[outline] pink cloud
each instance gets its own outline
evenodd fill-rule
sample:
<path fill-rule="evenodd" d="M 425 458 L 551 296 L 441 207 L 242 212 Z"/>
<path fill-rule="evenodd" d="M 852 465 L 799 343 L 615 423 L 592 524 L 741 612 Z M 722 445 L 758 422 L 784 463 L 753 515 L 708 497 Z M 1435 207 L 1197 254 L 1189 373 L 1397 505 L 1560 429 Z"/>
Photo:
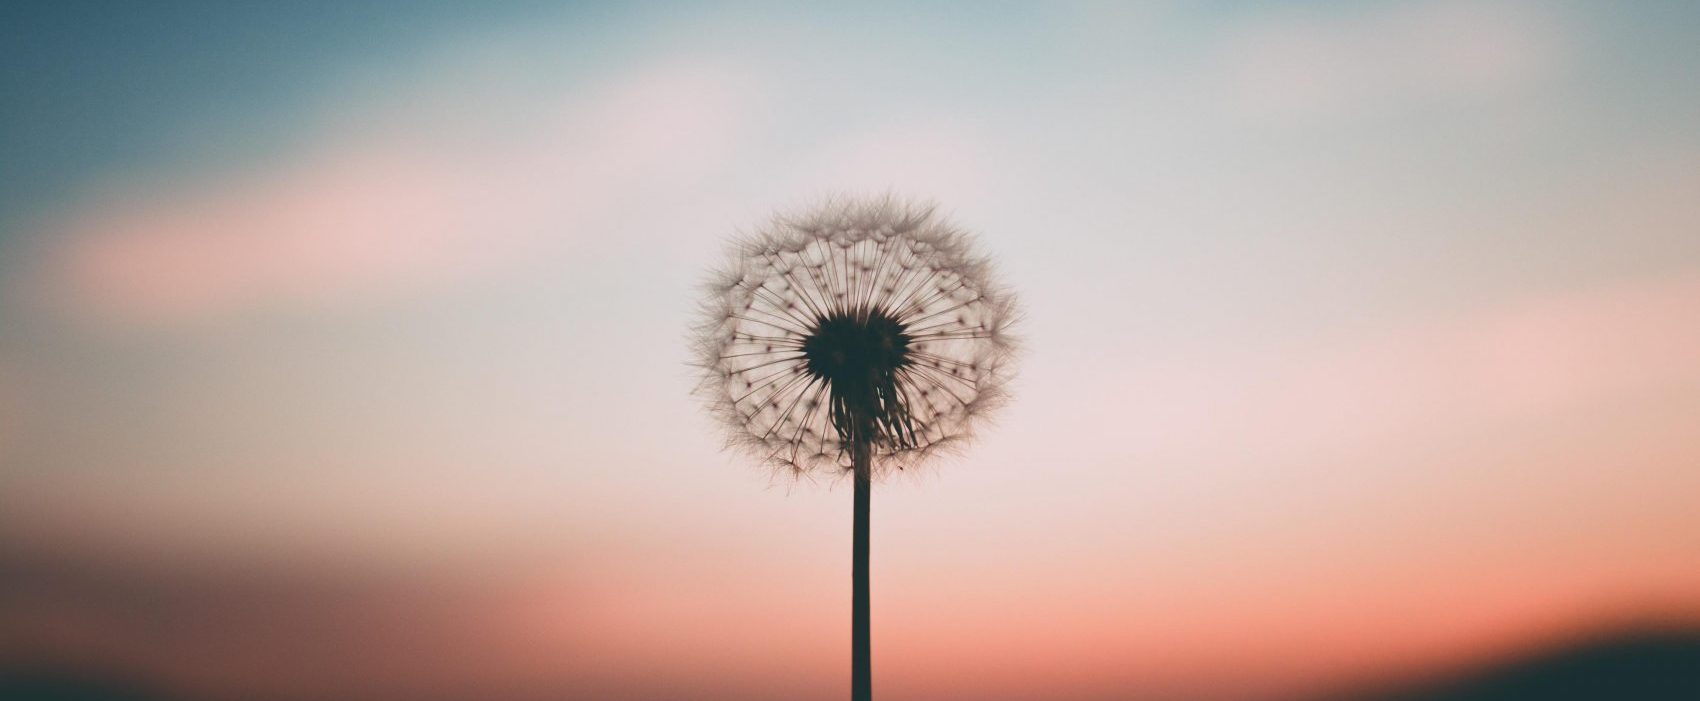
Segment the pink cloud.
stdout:
<path fill-rule="evenodd" d="M 1548 415 L 1638 392 L 1700 383 L 1700 363 L 1695 363 L 1691 350 L 1700 344 L 1700 328 L 1689 322 L 1700 317 L 1700 276 L 1686 276 L 1537 299 L 1463 320 L 1399 333 L 1310 362 L 1291 379 L 1294 390 L 1305 389 L 1310 401 L 1339 410 L 1327 423 L 1336 427 L 1362 427 L 1366 433 L 1421 425 L 1446 418 L 1463 423 L 1519 420 Z"/>
<path fill-rule="evenodd" d="M 538 95 L 495 94 L 500 105 L 428 103 L 422 114 L 404 108 L 368 110 L 321 134 L 280 163 L 267 163 L 226 179 L 174 179 L 145 183 L 87 201 L 59 218 L 52 237 L 64 243 L 49 250 L 35 272 L 33 295 L 80 319 L 123 324 L 168 324 L 216 317 L 256 308 L 357 304 L 426 291 L 498 270 L 533 256 L 567 249 L 621 197 L 678 186 L 715 168 L 735 142 L 751 94 L 748 83 L 731 71 L 674 64 L 642 72 L 593 92 Z"/>
<path fill-rule="evenodd" d="M 1203 367 L 1155 368 L 1135 379 L 1145 396 L 1171 397 L 1166 415 L 1151 417 L 1150 440 L 1183 452 L 1245 448 L 1267 458 L 1278 455 L 1316 457 L 1384 442 L 1418 441 L 1484 427 L 1547 421 L 1574 410 L 1589 410 L 1675 388 L 1700 388 L 1700 366 L 1692 352 L 1700 343 L 1700 275 L 1685 274 L 1536 297 L 1459 317 L 1421 322 L 1373 336 L 1314 342 L 1307 347 L 1270 350 L 1257 357 L 1216 358 Z"/>
<path fill-rule="evenodd" d="M 0 462 L 4 461 L 15 438 L 20 421 L 20 404 L 17 400 L 21 393 L 17 385 L 18 377 L 9 368 L 4 357 L 0 357 Z"/>

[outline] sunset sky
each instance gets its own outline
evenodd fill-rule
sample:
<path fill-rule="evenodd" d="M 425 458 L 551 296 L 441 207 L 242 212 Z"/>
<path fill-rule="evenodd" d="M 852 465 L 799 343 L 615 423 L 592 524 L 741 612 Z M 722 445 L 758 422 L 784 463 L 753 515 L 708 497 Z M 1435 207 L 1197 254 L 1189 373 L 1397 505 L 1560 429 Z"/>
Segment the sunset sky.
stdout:
<path fill-rule="evenodd" d="M 40 667 L 137 682 L 182 699 L 840 699 L 848 680 L 850 484 L 780 479 L 732 452 L 696 397 L 688 336 L 705 276 L 736 232 L 834 193 L 895 193 L 935 200 L 989 252 L 1022 302 L 1024 348 L 1012 401 L 970 450 L 875 489 L 872 526 L 873 686 L 883 699 L 1165 699 L 1258 701 L 1466 663 L 1602 628 L 1700 621 L 1700 3 L 1488 2 L 1032 4 L 857 3 L 856 9 L 772 4 L 343 3 L 8 3 L 0 12 L 0 669 Z"/>

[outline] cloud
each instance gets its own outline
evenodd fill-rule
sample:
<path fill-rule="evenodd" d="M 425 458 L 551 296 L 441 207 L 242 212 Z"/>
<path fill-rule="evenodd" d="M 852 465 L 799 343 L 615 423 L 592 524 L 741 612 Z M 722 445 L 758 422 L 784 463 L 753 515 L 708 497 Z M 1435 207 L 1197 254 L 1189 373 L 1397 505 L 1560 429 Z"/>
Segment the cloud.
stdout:
<path fill-rule="evenodd" d="M 1512 302 L 1452 318 L 1417 322 L 1374 336 L 1314 341 L 1303 348 L 1269 349 L 1252 356 L 1208 359 L 1185 367 L 1153 367 L 1134 380 L 1145 396 L 1158 397 L 1167 411 L 1151 418 L 1148 440 L 1182 453 L 1244 449 L 1266 460 L 1284 456 L 1311 458 L 1390 443 L 1421 442 L 1489 426 L 1501 431 L 1520 424 L 1545 422 L 1575 410 L 1592 410 L 1675 388 L 1700 388 L 1700 369 L 1691 351 L 1700 344 L 1700 275 L 1687 274 L 1625 282 Z"/>
<path fill-rule="evenodd" d="M 321 698 L 325 697 L 416 698 L 419 694 L 490 685 L 492 678 L 513 686 L 542 685 L 546 688 L 577 683 L 588 671 L 573 659 L 578 640 L 539 640 L 534 631 L 541 623 L 534 591 L 548 587 L 552 594 L 547 625 L 581 626 L 585 613 L 579 578 L 557 573 L 533 573 L 501 580 L 445 572 L 428 577 L 294 567 L 238 567 L 117 561 L 84 553 L 42 552 L 0 543 L 8 567 L 0 579 L 0 618 L 9 633 L 0 643 L 0 665 L 13 670 L 35 666 L 101 676 L 132 678 L 195 698 Z M 545 667 L 536 646 L 546 643 L 551 660 Z"/>
<path fill-rule="evenodd" d="M 1390 106 L 1431 103 L 1516 90 L 1551 78 L 1564 61 L 1563 31 L 1556 17 L 1532 4 L 1513 2 L 1474 3 L 1445 0 L 1413 5 L 1393 5 L 1333 15 L 1292 10 L 1259 18 L 1231 35 L 1223 57 L 1228 94 L 1238 109 L 1252 116 L 1308 120 Z"/>
<path fill-rule="evenodd" d="M 1687 350 L 1700 344 L 1700 333 L 1684 320 L 1700 317 L 1700 277 L 1690 276 L 1637 283 L 1531 301 L 1457 322 L 1415 328 L 1317 359 L 1288 380 L 1295 393 L 1302 390 L 1315 406 L 1331 408 L 1324 423 L 1332 430 L 1353 429 L 1372 435 L 1423 425 L 1443 416 L 1465 424 L 1527 420 L 1675 386 L 1700 384 L 1700 368 Z"/>
<path fill-rule="evenodd" d="M 163 177 L 96 197 L 57 218 L 44 238 L 54 241 L 30 279 L 30 295 L 77 319 L 99 323 L 157 325 L 219 318 L 259 308 L 352 305 L 424 292 L 573 247 L 619 203 L 642 193 L 650 199 L 706 176 L 734 149 L 756 90 L 734 67 L 704 63 L 662 62 L 594 87 L 535 91 L 495 89 L 479 84 L 514 72 L 513 65 L 447 72 L 459 78 L 399 90 L 392 103 L 340 111 L 302 146 L 281 159 L 222 177 Z"/>
<path fill-rule="evenodd" d="M 19 428 L 22 422 L 21 402 L 17 401 L 21 394 L 16 385 L 16 381 L 4 364 L 0 361 L 0 467 L 5 467 L 14 453 L 13 445 L 21 434 Z"/>
<path fill-rule="evenodd" d="M 322 539 L 258 538 L 262 525 L 225 520 L 213 526 L 184 499 L 148 506 L 123 500 L 155 488 L 19 484 L 0 502 L 0 607 L 0 670 L 39 666 L 132 678 L 198 698 L 677 698 L 703 692 L 706 698 L 797 698 L 794 686 L 819 687 L 833 679 L 836 644 L 815 593 L 829 590 L 838 570 L 803 567 L 741 544 L 706 545 L 702 538 L 639 534 L 629 527 L 545 527 L 550 534 L 588 534 L 514 558 L 484 550 L 466 557 L 398 560 L 394 550 L 358 548 L 343 555 L 329 555 Z M 412 507 L 421 524 L 458 510 L 451 499 L 433 498 Z M 391 528 L 416 543 L 439 541 L 454 534 L 401 526 Z M 333 529 L 346 539 L 360 539 L 361 527 Z M 556 494 L 546 498 L 557 513 L 565 502 Z"/>

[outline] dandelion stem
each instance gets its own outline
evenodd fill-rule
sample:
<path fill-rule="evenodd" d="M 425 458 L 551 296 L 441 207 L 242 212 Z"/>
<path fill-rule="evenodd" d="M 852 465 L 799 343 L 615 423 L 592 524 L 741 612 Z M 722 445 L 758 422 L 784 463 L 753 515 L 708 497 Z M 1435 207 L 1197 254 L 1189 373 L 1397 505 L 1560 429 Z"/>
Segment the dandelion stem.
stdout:
<path fill-rule="evenodd" d="M 871 445 L 865 436 L 857 439 L 852 448 L 854 468 L 852 599 L 852 701 L 871 701 L 871 629 L 869 583 L 869 533 L 871 482 Z"/>

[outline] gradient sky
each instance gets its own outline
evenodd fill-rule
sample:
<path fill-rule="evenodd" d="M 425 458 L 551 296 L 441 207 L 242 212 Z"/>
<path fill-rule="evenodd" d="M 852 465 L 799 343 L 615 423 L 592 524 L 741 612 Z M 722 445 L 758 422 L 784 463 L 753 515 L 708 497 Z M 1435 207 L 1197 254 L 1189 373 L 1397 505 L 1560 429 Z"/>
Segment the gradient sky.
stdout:
<path fill-rule="evenodd" d="M 877 490 L 873 523 L 874 682 L 883 699 L 1258 699 L 1454 663 L 1596 626 L 1700 619 L 1700 97 L 1700 5 L 1684 2 L 1155 3 L 1134 5 L 860 4 L 857 9 L 758 4 L 597 6 L 243 2 L 171 5 L 8 3 L 0 24 L 0 666 L 43 664 L 141 679 L 181 694 L 254 698 L 838 698 L 847 679 L 849 485 L 790 484 L 729 453 L 695 398 L 687 344 L 699 283 L 738 228 L 831 193 L 897 192 L 936 199 L 994 255 L 1027 311 L 1017 397 L 969 453 Z"/>

